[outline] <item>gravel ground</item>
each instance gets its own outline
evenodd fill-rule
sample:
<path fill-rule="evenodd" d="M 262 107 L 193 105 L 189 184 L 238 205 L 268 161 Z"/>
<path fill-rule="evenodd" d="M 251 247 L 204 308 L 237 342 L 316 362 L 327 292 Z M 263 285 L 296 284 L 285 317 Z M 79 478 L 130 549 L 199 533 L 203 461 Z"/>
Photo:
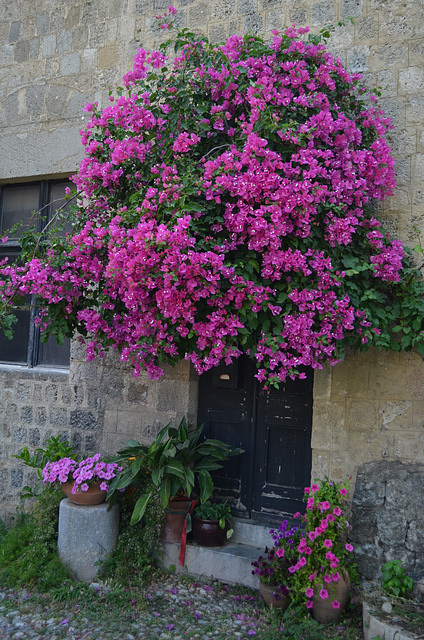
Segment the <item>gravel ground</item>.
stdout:
<path fill-rule="evenodd" d="M 135 600 L 125 609 L 114 613 L 104 599 L 107 588 L 101 585 L 91 585 L 99 600 L 95 613 L 92 607 L 86 609 L 80 599 L 63 602 L 25 591 L 0 589 L 0 640 L 82 640 L 132 640 L 147 639 L 156 640 L 196 638 L 203 640 L 228 640 L 262 635 L 259 630 L 266 628 L 266 610 L 260 597 L 252 592 L 248 593 L 244 590 L 237 590 L 219 582 L 196 582 L 172 575 L 167 575 L 153 583 L 145 593 L 145 607 L 134 606 Z"/>

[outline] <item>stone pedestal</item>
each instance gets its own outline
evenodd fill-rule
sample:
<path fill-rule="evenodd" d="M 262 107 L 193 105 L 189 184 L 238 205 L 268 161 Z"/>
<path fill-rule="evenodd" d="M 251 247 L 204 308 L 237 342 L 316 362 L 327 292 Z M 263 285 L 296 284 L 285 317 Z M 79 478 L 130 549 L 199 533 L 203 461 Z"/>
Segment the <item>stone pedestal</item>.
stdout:
<path fill-rule="evenodd" d="M 59 513 L 58 540 L 58 551 L 61 560 L 69 569 L 76 579 L 91 582 L 95 577 L 99 568 L 95 563 L 106 558 L 113 548 L 117 540 L 119 529 L 119 507 L 115 504 L 109 511 L 106 503 L 93 506 L 83 506 L 72 503 L 69 499 L 65 499 L 60 502 Z"/>

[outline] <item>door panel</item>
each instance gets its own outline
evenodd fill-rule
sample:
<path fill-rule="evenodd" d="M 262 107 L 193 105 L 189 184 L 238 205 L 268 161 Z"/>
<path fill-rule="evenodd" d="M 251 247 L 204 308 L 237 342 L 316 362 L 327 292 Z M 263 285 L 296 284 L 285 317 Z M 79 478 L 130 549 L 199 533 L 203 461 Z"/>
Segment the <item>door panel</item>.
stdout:
<path fill-rule="evenodd" d="M 312 370 L 306 380 L 290 380 L 268 393 L 259 390 L 254 374 L 254 366 L 246 357 L 229 366 L 222 365 L 200 376 L 198 421 L 205 424 L 205 436 L 220 439 L 229 444 L 244 449 L 244 454 L 230 459 L 221 470 L 214 474 L 215 494 L 227 498 L 236 514 L 270 521 L 282 514 L 291 514 L 302 509 L 303 488 L 310 482 L 311 458 L 312 392 Z"/>
<path fill-rule="evenodd" d="M 216 495 L 227 498 L 235 513 L 242 515 L 248 514 L 248 495 L 249 485 L 241 480 L 249 475 L 250 454 L 253 445 L 252 436 L 252 409 L 251 402 L 254 382 L 245 375 L 244 367 L 240 367 L 240 360 L 230 365 L 221 365 L 205 373 L 200 376 L 199 387 L 199 397 L 198 424 L 204 424 L 205 437 L 219 439 L 234 447 L 242 448 L 246 453 L 231 458 L 223 464 L 223 468 L 213 474 Z"/>
<path fill-rule="evenodd" d="M 289 380 L 277 390 L 273 389 L 268 394 L 260 393 L 258 403 L 256 419 L 257 424 L 255 454 L 256 459 L 252 507 L 252 511 L 258 514 L 263 512 L 271 514 L 276 513 L 290 514 L 303 508 L 303 489 L 310 482 L 311 454 L 310 442 L 312 419 L 312 374 L 304 380 Z"/>

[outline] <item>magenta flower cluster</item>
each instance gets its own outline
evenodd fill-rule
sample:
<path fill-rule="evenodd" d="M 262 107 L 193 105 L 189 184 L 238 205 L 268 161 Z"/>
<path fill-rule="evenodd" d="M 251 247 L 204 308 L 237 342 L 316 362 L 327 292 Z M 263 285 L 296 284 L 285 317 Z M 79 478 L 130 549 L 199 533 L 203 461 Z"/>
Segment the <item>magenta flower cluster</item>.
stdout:
<path fill-rule="evenodd" d="M 270 533 L 274 543 L 271 548 L 265 547 L 264 555 L 261 555 L 256 561 L 252 561 L 252 574 L 259 577 L 260 582 L 274 587 L 273 595 L 277 600 L 289 594 L 289 567 L 297 553 L 297 547 L 302 536 L 302 532 L 299 526 L 294 526 L 289 529 L 287 520 L 284 520 L 277 529 L 271 529 Z"/>
<path fill-rule="evenodd" d="M 89 487 L 94 483 L 100 483 L 100 490 L 107 491 L 109 487 L 108 481 L 115 477 L 118 472 L 122 470 L 117 463 L 108 463 L 101 460 L 100 454 L 95 454 L 94 456 L 85 458 L 80 463 L 68 457 L 63 458 L 55 462 L 48 462 L 43 469 L 43 483 L 62 483 L 69 482 L 73 483 L 72 493 L 75 494 L 79 491 L 87 491 Z"/>
<path fill-rule="evenodd" d="M 353 563 L 353 546 L 346 540 L 350 527 L 346 519 L 344 512 L 348 494 L 348 481 L 341 483 L 332 482 L 326 479 L 305 488 L 306 513 L 302 515 L 298 511 L 293 517 L 300 519 L 302 524 L 288 529 L 288 521 L 284 520 L 278 528 L 270 531 L 274 544 L 272 548 L 265 547 L 265 553 L 251 563 L 253 567 L 252 574 L 258 575 L 260 582 L 274 586 L 274 594 L 277 598 L 288 594 L 293 604 L 303 606 L 311 612 L 314 605 L 314 598 L 330 599 L 333 609 L 340 609 L 341 603 L 335 595 L 335 585 L 351 574 Z"/>
<path fill-rule="evenodd" d="M 276 385 L 288 376 L 303 375 L 302 367 L 322 368 L 323 361 L 338 362 L 343 341 L 354 335 L 354 344 L 365 344 L 380 332 L 361 306 L 361 288 L 390 286 L 400 280 L 404 251 L 401 243 L 390 238 L 366 208 L 372 199 L 382 199 L 394 193 L 394 163 L 383 137 L 391 123 L 374 103 L 363 103 L 357 76 L 348 73 L 315 38 L 306 39 L 307 29 L 291 29 L 275 34 L 270 45 L 253 36 L 232 36 L 220 45 L 209 45 L 206 40 L 185 32 L 176 37 L 180 53 L 170 61 L 164 48 L 158 51 L 137 50 L 133 70 L 124 76 L 124 86 L 102 111 L 95 102 L 86 106 L 91 118 L 81 134 L 86 154 L 74 179 L 80 193 L 73 236 L 21 267 L 3 265 L 0 298 L 11 299 L 14 293 L 36 293 L 40 300 L 40 325 L 60 337 L 78 332 L 84 337 L 88 360 L 112 346 L 120 351 L 122 361 L 131 361 L 136 377 L 144 368 L 153 379 L 163 375 L 163 365 L 187 358 L 199 374 L 223 361 L 230 363 L 244 351 L 256 362 L 259 381 Z M 162 20 L 176 12 L 172 6 Z"/>
<path fill-rule="evenodd" d="M 336 483 L 326 479 L 305 489 L 306 512 L 302 517 L 299 512 L 294 515 L 304 522 L 304 534 L 297 548 L 298 554 L 297 561 L 288 568 L 293 580 L 293 584 L 297 590 L 297 600 L 304 603 L 307 609 L 313 609 L 313 596 L 317 594 L 323 599 L 330 598 L 334 609 L 340 608 L 340 602 L 335 598 L 333 585 L 339 582 L 345 574 L 349 574 L 353 563 L 353 546 L 346 540 L 350 527 L 344 512 L 348 493 L 348 482 Z"/>

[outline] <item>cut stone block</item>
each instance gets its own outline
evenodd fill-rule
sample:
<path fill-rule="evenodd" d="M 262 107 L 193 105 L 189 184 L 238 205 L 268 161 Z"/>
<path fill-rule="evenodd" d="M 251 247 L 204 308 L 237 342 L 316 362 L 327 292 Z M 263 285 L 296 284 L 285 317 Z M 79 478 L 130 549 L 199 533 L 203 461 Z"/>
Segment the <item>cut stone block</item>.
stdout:
<path fill-rule="evenodd" d="M 76 579 L 91 582 L 95 577 L 99 568 L 95 563 L 106 558 L 112 550 L 117 540 L 119 529 L 119 507 L 115 504 L 108 512 L 108 504 L 104 504 L 92 506 L 83 506 L 74 504 L 69 499 L 65 499 L 60 502 L 59 513 L 58 538 L 58 550 L 60 559 L 68 568 Z"/>

